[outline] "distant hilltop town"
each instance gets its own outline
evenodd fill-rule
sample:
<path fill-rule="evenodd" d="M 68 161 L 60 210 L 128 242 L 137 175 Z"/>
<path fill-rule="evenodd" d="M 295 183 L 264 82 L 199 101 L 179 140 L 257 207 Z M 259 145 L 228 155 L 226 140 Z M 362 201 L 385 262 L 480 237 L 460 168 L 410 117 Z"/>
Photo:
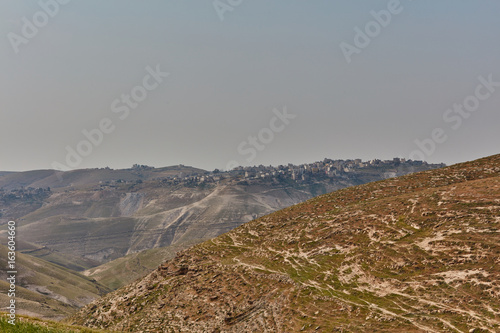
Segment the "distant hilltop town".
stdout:
<path fill-rule="evenodd" d="M 183 184 L 188 186 L 215 183 L 222 181 L 231 181 L 251 183 L 262 181 L 291 181 L 299 183 L 312 182 L 329 178 L 333 181 L 338 180 L 347 180 L 364 176 L 368 177 L 389 178 L 420 171 L 445 167 L 445 164 L 430 164 L 424 161 L 416 161 L 397 158 L 390 160 L 382 160 L 376 159 L 364 162 L 360 159 L 346 160 L 333 160 L 327 158 L 320 162 L 297 165 L 292 164 L 275 166 L 266 166 L 262 165 L 247 167 L 241 166 L 229 171 L 223 171 L 216 169 L 212 171 L 198 172 L 181 172 L 175 175 L 151 179 L 166 184 Z M 131 169 L 138 172 L 155 169 L 151 166 L 135 164 Z M 129 183 L 129 181 L 116 180 L 111 182 L 119 182 Z M 186 168 L 181 163 L 178 168 Z M 131 182 L 139 182 L 135 180 Z"/>

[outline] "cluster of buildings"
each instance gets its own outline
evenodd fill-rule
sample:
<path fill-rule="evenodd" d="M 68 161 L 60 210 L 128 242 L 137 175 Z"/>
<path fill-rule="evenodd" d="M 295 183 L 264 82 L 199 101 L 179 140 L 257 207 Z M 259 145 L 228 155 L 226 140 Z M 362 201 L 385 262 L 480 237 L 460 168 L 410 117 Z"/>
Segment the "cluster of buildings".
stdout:
<path fill-rule="evenodd" d="M 292 164 L 275 166 L 266 166 L 262 165 L 249 167 L 238 167 L 232 170 L 223 172 L 217 169 L 211 172 L 199 173 L 194 173 L 187 175 L 180 175 L 158 179 L 163 183 L 186 184 L 192 184 L 215 183 L 225 179 L 232 179 L 237 181 L 246 180 L 252 180 L 273 179 L 278 180 L 289 179 L 298 182 L 307 181 L 317 178 L 349 178 L 350 174 L 363 171 L 365 169 L 379 170 L 391 177 L 396 176 L 399 170 L 407 168 L 422 167 L 426 169 L 444 167 L 444 164 L 433 164 L 431 165 L 426 162 L 408 160 L 400 158 L 395 158 L 391 160 L 380 160 L 376 159 L 368 161 L 362 161 L 361 159 L 347 160 L 337 160 L 325 159 L 321 162 L 297 165 Z"/>
<path fill-rule="evenodd" d="M 23 187 L 16 189 L 6 190 L 0 187 L 0 201 L 5 203 L 9 201 L 23 199 L 34 199 L 32 200 L 43 198 L 49 195 L 51 191 L 50 187 L 44 188 Z"/>

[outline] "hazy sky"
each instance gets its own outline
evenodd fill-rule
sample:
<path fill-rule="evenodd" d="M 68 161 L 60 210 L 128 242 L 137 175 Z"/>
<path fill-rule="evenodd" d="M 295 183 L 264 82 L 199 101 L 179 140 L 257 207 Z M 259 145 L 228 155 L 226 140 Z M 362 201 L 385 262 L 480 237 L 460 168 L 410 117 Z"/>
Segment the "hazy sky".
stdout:
<path fill-rule="evenodd" d="M 499 153 L 500 131 L 500 42 L 499 1 L 418 0 L 385 1 L 223 0 L 212 1 L 46 0 L 0 0 L 0 170 L 103 167 L 124 168 L 136 163 L 157 166 L 184 164 L 208 169 L 225 168 L 229 162 L 247 165 L 313 162 L 324 159 L 422 157 L 430 162 L 454 163 Z"/>

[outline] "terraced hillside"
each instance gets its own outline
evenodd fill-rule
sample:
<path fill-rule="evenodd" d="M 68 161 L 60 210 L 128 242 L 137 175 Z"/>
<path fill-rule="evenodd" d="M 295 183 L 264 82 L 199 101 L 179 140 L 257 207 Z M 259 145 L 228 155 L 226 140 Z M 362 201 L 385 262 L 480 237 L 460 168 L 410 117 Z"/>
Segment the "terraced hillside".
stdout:
<path fill-rule="evenodd" d="M 500 332 L 500 154 L 467 163 L 336 191 L 249 222 L 232 231 L 182 252 L 143 279 L 116 291 L 88 305 L 72 318 L 72 322 L 96 328 L 105 328 L 128 331 L 225 332 Z"/>

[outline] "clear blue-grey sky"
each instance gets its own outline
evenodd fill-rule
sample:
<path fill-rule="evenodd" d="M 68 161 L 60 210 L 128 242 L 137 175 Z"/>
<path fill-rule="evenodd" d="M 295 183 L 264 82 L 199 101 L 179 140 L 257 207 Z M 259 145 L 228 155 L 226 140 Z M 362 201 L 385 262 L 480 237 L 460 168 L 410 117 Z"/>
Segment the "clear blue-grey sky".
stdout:
<path fill-rule="evenodd" d="M 135 163 L 159 166 L 182 164 L 211 169 L 237 164 L 245 165 L 313 162 L 327 157 L 336 159 L 359 158 L 363 159 L 404 157 L 451 164 L 497 153 L 500 136 L 500 84 L 499 1 L 411 0 L 370 1 L 236 0 L 177 1 L 85 0 L 1 0 L 0 8 L 0 170 L 65 169 L 99 167 L 126 168 Z"/>

